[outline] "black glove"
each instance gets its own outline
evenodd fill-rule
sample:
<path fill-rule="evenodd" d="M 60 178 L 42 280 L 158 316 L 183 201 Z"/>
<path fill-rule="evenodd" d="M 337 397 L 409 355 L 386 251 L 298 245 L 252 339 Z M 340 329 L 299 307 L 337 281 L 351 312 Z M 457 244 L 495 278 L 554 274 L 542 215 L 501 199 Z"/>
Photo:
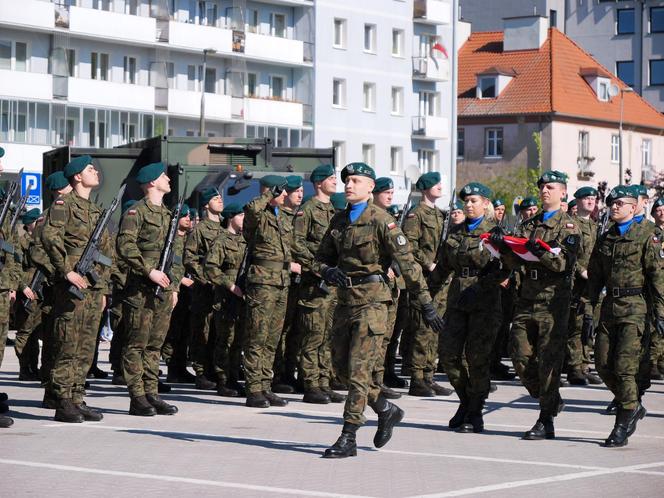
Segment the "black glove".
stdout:
<path fill-rule="evenodd" d="M 501 226 L 496 226 L 489 231 L 490 235 L 489 241 L 502 253 L 506 253 L 509 249 L 505 242 L 504 237 L 506 233 Z"/>
<path fill-rule="evenodd" d="M 337 267 L 327 267 L 323 272 L 323 277 L 326 281 L 332 285 L 342 288 L 347 286 L 347 275 L 341 270 Z"/>
<path fill-rule="evenodd" d="M 542 247 L 538 241 L 534 240 L 528 240 L 525 244 L 526 249 L 527 249 L 536 257 L 540 258 L 548 251 L 543 247 Z"/>
<path fill-rule="evenodd" d="M 431 302 L 426 304 L 422 305 L 422 309 L 423 317 L 427 325 L 431 327 L 434 331 L 438 333 L 442 333 L 445 323 L 444 318 L 437 314 Z"/>
<path fill-rule="evenodd" d="M 664 317 L 658 317 L 656 320 L 656 332 L 661 336 L 659 337 L 664 337 Z"/>
<path fill-rule="evenodd" d="M 589 345 L 595 336 L 594 319 L 592 315 L 584 315 L 582 325 L 582 344 Z"/>
<path fill-rule="evenodd" d="M 273 186 L 269 189 L 273 196 L 274 197 L 278 197 L 285 189 L 288 184 L 286 180 L 283 181 L 283 182 L 277 185 Z"/>
<path fill-rule="evenodd" d="M 459 297 L 457 304 L 459 308 L 464 309 L 473 307 L 477 302 L 479 296 L 480 290 L 478 285 L 474 284 L 462 291 Z"/>

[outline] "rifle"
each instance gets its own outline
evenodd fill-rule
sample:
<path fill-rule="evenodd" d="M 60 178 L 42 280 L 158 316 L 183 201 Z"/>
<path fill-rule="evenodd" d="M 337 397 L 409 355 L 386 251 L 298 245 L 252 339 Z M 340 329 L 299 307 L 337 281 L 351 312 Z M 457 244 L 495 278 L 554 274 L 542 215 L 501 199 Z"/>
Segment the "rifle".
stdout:
<path fill-rule="evenodd" d="M 10 232 L 13 232 L 18 222 L 19 217 L 24 209 L 32 189 L 32 185 L 27 185 L 25 194 L 21 198 L 18 203 L 15 209 L 10 225 Z"/>
<path fill-rule="evenodd" d="M 250 264 L 252 249 L 252 244 L 247 244 L 240 267 L 239 267 L 234 284 L 237 287 L 241 289 L 243 293 L 246 291 L 246 278 Z M 244 300 L 235 294 L 229 291 L 228 294 L 231 298 L 228 302 L 228 306 L 226 312 L 226 316 L 229 321 L 235 320 L 239 314 L 239 311 L 243 301 Z"/>
<path fill-rule="evenodd" d="M 598 234 L 597 232 L 598 237 L 605 233 L 607 229 L 610 218 L 610 212 L 609 207 L 605 208 L 601 215 L 599 219 L 598 228 Z"/>
<path fill-rule="evenodd" d="M 171 278 L 171 271 L 174 261 L 175 252 L 174 249 L 175 238 L 177 234 L 177 230 L 187 188 L 187 181 L 185 181 L 184 189 L 179 199 L 171 217 L 168 235 L 160 257 L 159 270 L 167 275 L 170 280 Z M 162 287 L 157 284 L 154 295 L 162 301 L 164 300 Z"/>
<path fill-rule="evenodd" d="M 18 190 L 18 185 L 17 181 L 12 181 L 7 188 L 7 191 L 0 210 L 0 229 L 2 229 L 10 209 L 11 202 Z M 11 226 L 9 232 L 0 236 L 0 250 L 4 253 L 13 255 L 15 251 L 13 245 L 7 241 L 11 236 Z M 1 270 L 4 266 L 5 257 L 0 258 L 0 268 Z M 23 169 L 22 167 L 18 174 L 19 179 L 22 175 Z"/>
<path fill-rule="evenodd" d="M 403 231 L 403 227 L 408 213 L 412 207 L 412 191 L 408 197 L 401 214 L 398 225 L 400 230 Z M 402 273 L 398 264 L 396 261 L 392 261 L 391 267 L 396 277 L 401 277 Z"/>
<path fill-rule="evenodd" d="M 37 269 L 33 274 L 29 287 L 34 293 L 38 300 L 43 300 L 43 284 L 45 280 L 45 274 L 41 270 Z M 32 310 L 32 300 L 28 298 L 23 295 L 22 304 L 23 308 L 30 313 Z"/>
<path fill-rule="evenodd" d="M 89 239 L 79 260 L 74 267 L 74 271 L 83 277 L 87 277 L 94 286 L 101 278 L 94 269 L 96 263 L 109 267 L 112 265 L 112 260 L 108 257 L 101 253 L 99 248 L 103 234 L 110 220 L 113 213 L 119 205 L 122 197 L 126 188 L 126 183 L 122 185 L 108 208 L 104 210 L 98 220 L 92 235 Z M 73 283 L 68 290 L 74 297 L 80 300 L 84 298 L 83 294 Z"/>

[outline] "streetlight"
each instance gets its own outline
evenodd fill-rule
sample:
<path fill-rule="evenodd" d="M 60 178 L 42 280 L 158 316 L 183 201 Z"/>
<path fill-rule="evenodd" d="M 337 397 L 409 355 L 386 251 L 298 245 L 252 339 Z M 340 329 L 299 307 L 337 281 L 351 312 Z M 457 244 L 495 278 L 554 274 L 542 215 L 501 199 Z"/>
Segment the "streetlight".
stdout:
<path fill-rule="evenodd" d="M 618 184 L 622 184 L 624 180 L 623 179 L 623 142 L 622 138 L 623 126 L 624 100 L 624 93 L 632 93 L 635 91 L 630 87 L 621 88 L 620 89 L 620 111 L 619 134 L 619 180 Z"/>
<path fill-rule="evenodd" d="M 205 85 L 206 77 L 207 55 L 217 53 L 216 49 L 211 48 L 207 48 L 203 50 L 203 60 L 201 90 L 201 102 L 200 115 L 199 132 L 199 136 L 203 137 L 205 132 Z"/>

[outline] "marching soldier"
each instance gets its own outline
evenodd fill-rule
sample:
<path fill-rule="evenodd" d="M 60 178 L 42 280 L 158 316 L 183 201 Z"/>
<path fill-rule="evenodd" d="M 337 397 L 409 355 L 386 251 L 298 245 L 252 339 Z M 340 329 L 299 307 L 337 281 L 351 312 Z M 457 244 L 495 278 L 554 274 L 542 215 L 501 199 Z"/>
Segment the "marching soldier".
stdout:
<path fill-rule="evenodd" d="M 664 380 L 664 337 L 658 333 L 652 334 L 650 347 L 648 352 L 648 356 L 650 367 L 650 378 L 653 380 Z M 655 221 L 660 237 L 664 236 L 664 198 L 659 198 L 654 203 L 651 210 L 651 214 Z"/>
<path fill-rule="evenodd" d="M 391 437 L 394 426 L 400 422 L 404 415 L 403 411 L 385 399 L 377 385 L 373 383 L 372 372 L 382 350 L 381 346 L 386 330 L 387 307 L 392 301 L 392 294 L 385 275 L 393 260 L 399 265 L 413 302 L 417 302 L 426 323 L 437 332 L 442 329 L 443 320 L 435 311 L 420 267 L 413 258 L 408 241 L 391 217 L 383 210 L 371 204 L 371 193 L 375 186 L 375 174 L 372 168 L 363 163 L 351 163 L 342 170 L 341 178 L 345 185 L 346 198 L 350 204 L 346 210 L 334 216 L 318 250 L 313 268 L 314 272 L 337 286 L 339 303 L 335 311 L 331 335 L 333 360 L 338 374 L 350 387 L 344 410 L 344 424 L 340 438 L 323 455 L 327 458 L 343 458 L 356 455 L 356 431 L 365 421 L 363 414 L 367 402 L 378 415 L 378 427 L 373 444 L 379 448 L 385 445 Z"/>

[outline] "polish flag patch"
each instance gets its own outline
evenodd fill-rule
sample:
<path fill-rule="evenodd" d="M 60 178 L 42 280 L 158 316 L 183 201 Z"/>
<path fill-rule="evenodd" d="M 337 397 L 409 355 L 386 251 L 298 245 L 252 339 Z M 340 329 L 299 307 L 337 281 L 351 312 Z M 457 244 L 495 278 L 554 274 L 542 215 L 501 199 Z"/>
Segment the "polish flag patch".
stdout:
<path fill-rule="evenodd" d="M 395 229 L 397 226 L 397 224 L 393 222 L 392 222 L 388 224 L 388 229 L 391 230 Z"/>
<path fill-rule="evenodd" d="M 576 226 L 572 223 L 567 223 L 566 226 L 566 228 L 570 229 L 575 227 Z"/>
<path fill-rule="evenodd" d="M 525 261 L 537 262 L 541 259 L 531 253 L 525 246 L 529 239 L 525 238 L 509 236 L 504 236 L 504 240 L 507 245 L 512 251 L 515 254 Z M 486 247 L 494 258 L 500 258 L 500 252 L 497 247 L 493 246 L 490 241 L 491 233 L 485 233 L 480 235 L 481 243 L 481 247 Z M 540 239 L 535 239 L 542 247 L 555 256 L 559 255 L 561 251 L 560 247 L 553 248 Z"/>

